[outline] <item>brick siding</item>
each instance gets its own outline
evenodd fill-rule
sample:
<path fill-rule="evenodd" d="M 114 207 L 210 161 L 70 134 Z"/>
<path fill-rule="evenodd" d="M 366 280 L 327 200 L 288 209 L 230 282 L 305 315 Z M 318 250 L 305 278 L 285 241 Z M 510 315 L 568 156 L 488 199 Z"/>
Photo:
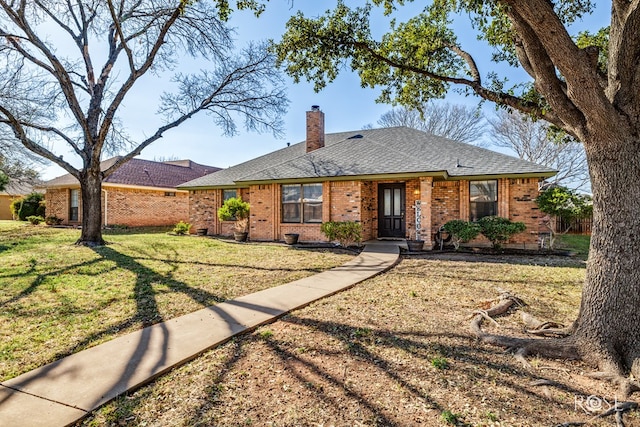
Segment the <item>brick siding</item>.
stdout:
<path fill-rule="evenodd" d="M 416 201 L 420 199 L 421 219 L 420 238 L 426 241 L 425 247 L 432 247 L 434 235 L 442 225 L 453 219 L 469 219 L 469 196 L 468 181 L 434 181 L 430 176 L 404 181 L 332 181 L 323 183 L 323 221 L 360 221 L 363 227 L 363 240 L 376 239 L 378 231 L 378 185 L 384 183 L 405 183 L 406 193 L 406 219 L 407 237 L 415 238 L 415 223 Z M 281 222 L 281 186 L 277 184 L 255 185 L 241 191 L 242 199 L 251 203 L 250 226 L 250 239 L 256 241 L 282 241 L 286 233 L 297 233 L 301 242 L 327 241 L 320 229 L 320 224 L 294 224 Z M 518 247 L 532 247 L 537 241 L 538 209 L 533 201 L 537 193 L 537 179 L 499 179 L 499 210 L 508 212 L 512 220 L 525 222 L 527 230 L 509 242 Z M 190 190 L 190 222 L 197 228 L 208 228 L 209 234 L 230 235 L 233 230 L 233 221 L 220 224 L 215 213 L 221 204 L 222 190 Z M 487 244 L 487 240 L 479 239 L 475 243 Z"/>
<path fill-rule="evenodd" d="M 187 192 L 171 191 L 176 196 L 166 196 L 164 191 L 140 189 L 118 188 L 107 187 L 107 211 L 105 219 L 105 192 L 102 193 L 102 208 L 103 224 L 106 218 L 107 225 L 146 226 L 162 226 L 173 225 L 180 221 L 187 221 L 189 217 L 189 197 Z M 69 224 L 69 189 L 47 189 L 45 194 L 46 206 L 46 216 L 54 215 L 63 220 L 63 224 Z M 80 199 L 79 216 L 78 222 L 82 222 L 82 202 Z"/>

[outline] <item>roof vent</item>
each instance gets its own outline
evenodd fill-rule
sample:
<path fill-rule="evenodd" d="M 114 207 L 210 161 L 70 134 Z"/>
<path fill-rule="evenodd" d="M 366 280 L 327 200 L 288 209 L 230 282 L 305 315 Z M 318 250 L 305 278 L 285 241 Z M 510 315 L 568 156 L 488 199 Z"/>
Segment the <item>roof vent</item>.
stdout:
<path fill-rule="evenodd" d="M 363 138 L 363 135 L 359 134 L 355 134 L 357 135 L 354 135 L 346 139 L 359 139 Z"/>

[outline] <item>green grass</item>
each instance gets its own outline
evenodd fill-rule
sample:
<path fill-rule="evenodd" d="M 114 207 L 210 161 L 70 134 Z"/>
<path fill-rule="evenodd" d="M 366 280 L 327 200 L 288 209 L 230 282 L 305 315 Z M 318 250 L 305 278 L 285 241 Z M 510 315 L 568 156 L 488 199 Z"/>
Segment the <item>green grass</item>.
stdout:
<path fill-rule="evenodd" d="M 557 248 L 565 249 L 576 253 L 577 256 L 583 259 L 587 258 L 589 252 L 590 236 L 588 235 L 579 235 L 567 234 L 559 237 L 556 243 Z"/>
<path fill-rule="evenodd" d="M 79 236 L 79 230 L 54 228 L 21 222 L 0 220 L 0 380 L 6 380 L 34 368 L 123 334 L 236 297 L 295 280 L 341 264 L 352 258 L 352 254 L 328 250 L 300 250 L 277 244 L 241 244 L 208 238 L 170 235 L 164 230 L 112 230 L 105 233 L 106 246 L 94 248 L 73 245 Z"/>

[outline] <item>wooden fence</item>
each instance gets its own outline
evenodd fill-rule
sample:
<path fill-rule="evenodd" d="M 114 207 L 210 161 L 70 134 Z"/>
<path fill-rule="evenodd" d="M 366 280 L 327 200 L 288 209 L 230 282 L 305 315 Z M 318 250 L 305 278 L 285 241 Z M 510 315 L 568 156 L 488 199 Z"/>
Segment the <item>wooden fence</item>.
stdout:
<path fill-rule="evenodd" d="M 561 218 L 557 218 L 555 223 L 556 225 L 556 232 L 564 232 L 569 226 L 570 228 L 568 232 L 570 234 L 574 234 L 591 235 L 592 229 L 593 217 L 588 217 L 586 218 L 569 221 L 567 221 Z"/>

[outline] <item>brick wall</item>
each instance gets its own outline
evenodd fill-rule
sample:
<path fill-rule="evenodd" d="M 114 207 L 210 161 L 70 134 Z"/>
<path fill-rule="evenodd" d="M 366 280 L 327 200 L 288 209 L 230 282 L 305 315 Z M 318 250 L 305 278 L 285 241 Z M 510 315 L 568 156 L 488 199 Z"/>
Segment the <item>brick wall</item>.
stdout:
<path fill-rule="evenodd" d="M 428 243 L 424 247 L 429 247 L 434 235 L 443 224 L 452 219 L 468 219 L 469 194 L 467 181 L 433 181 L 430 176 L 406 181 L 406 216 L 408 237 L 415 237 L 415 201 L 421 200 L 421 228 L 420 237 Z M 363 228 L 363 240 L 377 238 L 378 218 L 378 184 L 398 181 L 374 182 L 370 181 L 336 181 L 323 183 L 323 221 L 361 221 Z M 320 229 L 320 224 L 282 224 L 280 215 L 281 193 L 279 184 L 253 186 L 240 192 L 241 197 L 251 204 L 250 239 L 258 241 L 284 240 L 285 233 L 298 233 L 302 242 L 327 241 Z M 533 201 L 537 193 L 537 179 L 499 180 L 499 208 L 508 212 L 512 220 L 525 222 L 528 228 L 526 232 L 514 238 L 512 243 L 520 246 L 537 244 L 537 234 L 538 210 Z M 233 232 L 233 222 L 219 223 L 216 216 L 217 209 L 221 204 L 222 190 L 198 190 L 190 192 L 190 222 L 197 228 L 207 227 L 210 234 L 229 235 Z M 481 239 L 477 243 L 488 243 Z"/>
<path fill-rule="evenodd" d="M 46 207 L 45 214 L 47 216 L 55 216 L 63 220 L 63 224 L 69 224 L 68 217 L 69 219 L 69 189 L 46 189 L 45 196 Z M 81 209 L 79 209 L 79 219 L 81 219 L 82 215 Z"/>
<path fill-rule="evenodd" d="M 0 220 L 12 220 L 13 218 L 12 211 L 11 213 L 10 206 L 15 197 L 8 195 L 0 195 Z"/>
<path fill-rule="evenodd" d="M 194 230 L 202 228 L 206 228 L 208 234 L 216 235 L 221 234 L 219 222 L 217 218 L 217 210 L 221 203 L 221 198 L 222 190 L 193 190 L 189 192 L 189 222 L 193 225 L 192 229 Z"/>
<path fill-rule="evenodd" d="M 454 219 L 469 219 L 461 217 L 461 186 L 464 187 L 468 181 L 438 181 L 433 183 L 432 194 L 432 222 L 431 233 L 435 234 L 439 229 L 443 225 L 447 222 Z M 468 205 L 468 198 L 463 201 Z"/>
<path fill-rule="evenodd" d="M 377 237 L 378 229 L 378 190 L 377 183 L 369 181 L 360 182 L 361 204 L 361 221 L 363 230 L 362 235 L 363 241 L 373 239 Z"/>
<path fill-rule="evenodd" d="M 165 196 L 165 191 L 139 189 L 117 188 L 106 187 L 106 216 L 105 212 L 105 191 L 102 192 L 102 212 L 103 224 L 112 225 L 143 226 L 159 226 L 172 225 L 180 221 L 189 221 L 189 197 L 187 192 L 170 191 L 176 196 Z M 54 215 L 63 220 L 63 224 L 69 224 L 69 189 L 47 189 L 45 194 L 46 206 L 46 216 Z M 80 195 L 79 219 L 78 223 L 82 221 L 82 201 Z"/>
<path fill-rule="evenodd" d="M 524 222 L 527 228 L 524 232 L 513 237 L 510 242 L 513 246 L 522 247 L 537 248 L 537 242 L 540 219 L 543 215 L 534 201 L 538 194 L 538 179 L 530 178 L 526 179 L 513 179 L 505 180 L 505 184 L 508 188 L 510 220 Z"/>
<path fill-rule="evenodd" d="M 250 212 L 249 235 L 251 240 L 262 241 L 271 241 L 275 239 L 275 223 L 276 211 L 279 211 L 279 186 L 272 184 L 267 184 L 263 185 L 256 185 L 250 186 L 248 200 L 250 204 Z"/>

